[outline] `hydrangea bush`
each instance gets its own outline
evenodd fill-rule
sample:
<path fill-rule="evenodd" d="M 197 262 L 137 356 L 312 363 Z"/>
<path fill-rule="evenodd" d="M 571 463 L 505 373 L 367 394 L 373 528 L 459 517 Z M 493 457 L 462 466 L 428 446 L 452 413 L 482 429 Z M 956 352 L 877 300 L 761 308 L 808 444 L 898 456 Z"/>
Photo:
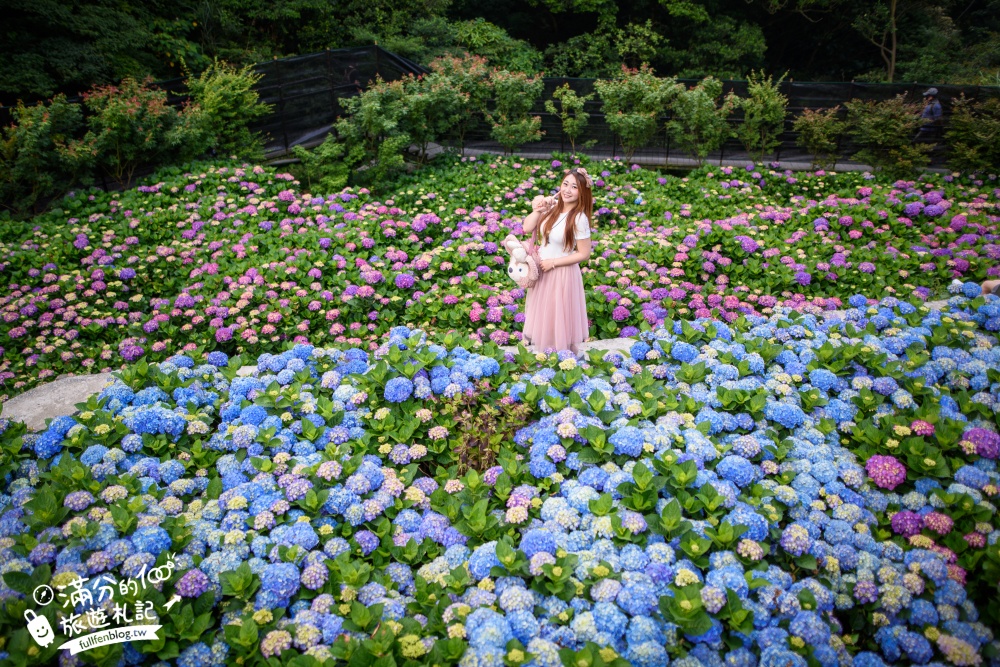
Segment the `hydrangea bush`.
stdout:
<path fill-rule="evenodd" d="M 159 640 L 99 647 L 58 662 L 164 666 L 261 665 L 657 666 L 998 665 L 1000 528 L 994 503 L 997 491 L 1000 299 L 958 283 L 943 313 L 893 297 L 851 296 L 844 317 L 823 318 L 786 308 L 733 320 L 671 320 L 640 334 L 628 353 L 512 354 L 460 335 L 435 340 L 416 327 L 393 326 L 373 350 L 292 344 L 284 352 L 260 354 L 252 376 L 237 373 L 244 360 L 220 352 L 133 364 L 73 416 L 54 419 L 41 434 L 28 434 L 20 423 L 1 422 L 0 655 L 3 665 L 55 664 L 58 644 L 42 650 L 29 638 L 23 616 L 34 584 L 60 585 L 106 573 L 130 577 L 175 555 L 171 578 L 132 595 L 159 608 L 176 594 L 182 601 L 162 616 Z M 484 433 L 463 427 L 463 411 L 493 408 L 507 431 Z M 459 458 L 470 446 L 492 451 L 494 461 L 485 468 Z"/>
<path fill-rule="evenodd" d="M 0 298 L 0 401 L 60 374 L 107 371 L 142 360 L 159 363 L 172 354 L 218 351 L 255 357 L 288 341 L 324 346 L 346 344 L 372 351 L 392 326 L 411 323 L 434 335 L 452 330 L 501 345 L 519 342 L 526 293 L 510 283 L 500 242 L 509 232 L 519 233 L 533 196 L 552 192 L 571 163 L 485 158 L 449 159 L 377 198 L 363 188 L 324 195 L 307 191 L 290 175 L 253 165 L 205 165 L 162 171 L 142 187 L 120 193 L 76 193 L 28 224 L 6 224 L 0 231 L 0 277 L 6 288 Z M 806 313 L 839 308 L 852 293 L 925 298 L 942 290 L 952 279 L 980 279 L 1000 273 L 996 226 L 1000 189 L 994 175 L 979 179 L 932 174 L 915 181 L 887 181 L 858 173 L 789 173 L 776 164 L 729 168 L 704 167 L 686 178 L 666 177 L 616 160 L 590 166 L 595 178 L 594 254 L 583 268 L 592 336 L 604 338 L 656 329 L 668 318 L 714 317 L 731 323 L 742 314 L 768 315 L 780 303 Z"/>

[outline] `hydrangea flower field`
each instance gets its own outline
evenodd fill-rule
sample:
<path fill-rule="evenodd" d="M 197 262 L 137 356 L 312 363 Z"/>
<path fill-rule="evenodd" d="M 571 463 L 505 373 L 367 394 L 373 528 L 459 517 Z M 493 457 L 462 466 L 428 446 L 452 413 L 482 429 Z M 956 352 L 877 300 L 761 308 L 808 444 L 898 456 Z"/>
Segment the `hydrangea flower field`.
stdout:
<path fill-rule="evenodd" d="M 981 295 L 978 283 L 996 255 L 997 189 L 968 179 L 882 184 L 861 175 L 703 170 L 682 181 L 608 162 L 601 178 L 595 256 L 585 274 L 596 333 L 633 335 L 628 352 L 504 353 L 499 346 L 513 340 L 523 295 L 506 283 L 494 240 L 516 228 L 537 183 L 547 189 L 561 173 L 556 166 L 473 161 L 431 174 L 384 202 L 357 191 L 326 198 L 302 195 L 266 169 L 175 173 L 147 191 L 77 202 L 71 224 L 28 227 L 16 242 L 5 236 L 3 271 L 13 284 L 4 312 L 6 377 L 29 386 L 41 367 L 60 372 L 128 363 L 102 392 L 40 433 L 0 420 L 0 659 L 4 665 L 212 665 L 545 667 L 991 665 L 1000 664 L 1000 519 L 997 515 L 1000 297 Z M 63 652 L 60 620 L 74 613 L 84 633 L 93 631 L 103 577 L 138 578 L 169 563 L 171 575 L 142 588 L 114 590 L 114 602 L 153 608 L 159 638 Z M 94 601 L 40 606 L 32 592 L 40 585 L 87 590 Z M 25 628 L 26 609 L 48 618 L 61 640 L 41 647 Z M 941 312 L 922 305 L 930 293 L 949 297 Z"/>
<path fill-rule="evenodd" d="M 290 176 L 260 167 L 203 165 L 200 171 L 165 170 L 149 185 L 121 193 L 76 193 L 51 212 L 22 225 L 8 224 L 0 233 L 0 274 L 8 288 L 0 297 L 0 391 L 8 397 L 65 373 L 95 372 L 198 348 L 257 356 L 285 342 L 358 345 L 372 351 L 393 325 L 412 324 L 434 334 L 455 330 L 504 345 L 519 339 L 525 295 L 506 276 L 507 257 L 498 243 L 511 231 L 517 234 L 534 195 L 557 188 L 564 164 L 470 159 L 422 172 L 388 197 L 376 199 L 364 189 L 323 196 L 306 193 Z M 767 314 L 780 302 L 799 310 L 838 309 L 851 294 L 907 296 L 941 292 L 951 280 L 1000 276 L 1000 250 L 995 232 L 1000 186 L 997 180 L 931 175 L 920 181 L 885 183 L 856 172 L 795 174 L 763 166 L 704 168 L 681 180 L 611 161 L 595 165 L 595 253 L 583 269 L 593 338 L 629 336 L 656 326 L 667 317 L 716 317 L 731 323 L 743 313 Z"/>

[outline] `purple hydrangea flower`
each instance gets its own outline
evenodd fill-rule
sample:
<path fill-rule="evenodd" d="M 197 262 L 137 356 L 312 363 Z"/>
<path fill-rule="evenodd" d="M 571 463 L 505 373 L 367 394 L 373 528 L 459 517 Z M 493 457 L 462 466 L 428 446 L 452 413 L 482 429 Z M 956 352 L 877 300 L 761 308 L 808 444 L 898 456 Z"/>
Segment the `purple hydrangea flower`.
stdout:
<path fill-rule="evenodd" d="M 906 467 L 893 456 L 885 455 L 875 455 L 870 458 L 866 464 L 866 471 L 878 487 L 892 490 L 906 479 Z"/>

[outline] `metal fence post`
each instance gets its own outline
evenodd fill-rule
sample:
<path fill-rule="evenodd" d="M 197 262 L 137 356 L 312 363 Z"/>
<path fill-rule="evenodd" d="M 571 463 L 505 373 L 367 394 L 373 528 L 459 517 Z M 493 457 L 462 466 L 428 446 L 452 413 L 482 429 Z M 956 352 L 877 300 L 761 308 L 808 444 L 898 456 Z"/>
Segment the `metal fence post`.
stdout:
<path fill-rule="evenodd" d="M 275 67 L 278 77 L 279 107 L 279 111 L 283 140 L 283 148 L 286 153 L 289 149 L 288 136 L 285 117 L 284 99 L 283 90 L 283 75 L 280 66 Z"/>
<path fill-rule="evenodd" d="M 666 145 L 665 166 L 669 166 L 670 152 L 670 133 L 665 126 Z"/>
<path fill-rule="evenodd" d="M 335 90 L 332 62 L 332 57 L 330 49 L 326 49 L 327 80 L 331 106 L 331 115 L 337 104 L 337 98 Z"/>

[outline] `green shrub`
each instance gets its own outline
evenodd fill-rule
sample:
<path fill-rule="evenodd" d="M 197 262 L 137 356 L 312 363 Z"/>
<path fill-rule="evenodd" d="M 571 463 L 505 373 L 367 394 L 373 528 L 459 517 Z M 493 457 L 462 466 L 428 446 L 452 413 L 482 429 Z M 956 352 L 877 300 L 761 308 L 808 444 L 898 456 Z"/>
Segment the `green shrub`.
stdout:
<path fill-rule="evenodd" d="M 618 55 L 609 35 L 603 32 L 592 32 L 570 37 L 567 41 L 551 45 L 545 50 L 547 76 L 564 77 L 603 78 L 615 76 L 616 65 L 611 64 L 618 62 Z"/>
<path fill-rule="evenodd" d="M 807 109 L 793 122 L 793 129 L 797 134 L 796 143 L 812 155 L 812 164 L 813 168 L 835 165 L 840 138 L 845 130 L 845 124 L 838 116 L 840 105 L 831 108 L 813 110 Z"/>
<path fill-rule="evenodd" d="M 913 143 L 912 138 L 922 123 L 921 114 L 922 108 L 919 104 L 907 103 L 903 94 L 894 98 L 879 102 L 868 100 L 852 100 L 845 104 L 848 111 L 848 130 L 861 149 L 854 155 L 855 159 L 871 165 L 875 170 L 896 176 L 906 176 L 929 163 L 929 153 L 933 145 Z"/>
<path fill-rule="evenodd" d="M 322 144 L 309 151 L 301 146 L 292 146 L 292 153 L 301 160 L 301 167 L 299 171 L 308 188 L 315 193 L 329 194 L 338 192 L 348 185 L 351 170 L 345 161 L 345 145 L 338 142 L 333 134 L 328 134 Z"/>
<path fill-rule="evenodd" d="M 431 71 L 440 78 L 442 83 L 460 95 L 463 101 L 460 107 L 457 121 L 454 125 L 452 132 L 464 154 L 465 136 L 479 121 L 491 95 L 491 90 L 488 83 L 489 69 L 484 58 L 466 54 L 462 56 L 445 56 L 430 62 Z"/>
<path fill-rule="evenodd" d="M 960 171 L 975 172 L 993 169 L 1000 169 L 1000 98 L 991 98 L 979 103 L 968 99 L 963 95 L 952 102 L 953 110 L 945 136 L 950 149 L 949 167 Z"/>
<path fill-rule="evenodd" d="M 480 17 L 475 19 L 454 24 L 455 40 L 463 48 L 476 55 L 484 57 L 492 66 L 513 71 L 536 73 L 540 71 L 543 63 L 543 54 L 525 41 L 511 37 L 505 29 Z"/>
<path fill-rule="evenodd" d="M 651 20 L 647 19 L 644 24 L 631 22 L 623 28 L 619 28 L 615 32 L 614 44 L 620 61 L 628 65 L 639 66 L 652 62 L 657 55 L 659 45 L 668 41 L 656 31 Z"/>
<path fill-rule="evenodd" d="M 428 145 L 432 142 L 439 142 L 449 136 L 462 120 L 464 108 L 467 97 L 453 87 L 448 78 L 433 72 L 425 76 L 417 78 L 410 75 L 402 80 L 406 102 L 404 118 L 405 131 L 410 135 L 411 141 L 419 147 L 421 164 L 426 162 Z"/>
<path fill-rule="evenodd" d="M 68 103 L 65 96 L 61 94 L 55 96 L 48 104 L 42 103 L 29 107 L 19 102 L 13 111 L 13 123 L 4 129 L 0 158 L 0 202 L 3 208 L 19 216 L 36 211 L 41 203 L 66 191 L 78 176 L 86 175 L 86 164 L 69 154 L 68 144 L 76 134 L 82 130 L 82 112 L 79 105 Z"/>
<path fill-rule="evenodd" d="M 494 69 L 489 76 L 489 85 L 492 91 L 492 106 L 486 110 L 486 117 L 491 126 L 491 136 L 505 148 L 506 153 L 511 153 L 522 144 L 539 140 L 542 135 L 540 117 L 528 115 L 543 90 L 544 83 L 541 77 L 532 77 L 522 72 L 513 72 L 503 69 Z"/>
<path fill-rule="evenodd" d="M 575 146 L 577 137 L 581 135 L 589 120 L 589 114 L 584 111 L 585 103 L 594 98 L 593 93 L 580 98 L 568 83 L 557 88 L 552 95 L 553 99 L 545 102 L 546 111 L 558 117 L 561 121 L 563 135 L 569 139 L 572 153 L 576 152 Z"/>
<path fill-rule="evenodd" d="M 696 156 L 700 167 L 709 152 L 718 149 L 732 133 L 727 119 L 739 102 L 733 92 L 722 99 L 722 82 L 712 77 L 708 77 L 689 89 L 679 83 L 670 105 L 673 117 L 666 125 L 669 136 L 681 149 Z"/>
<path fill-rule="evenodd" d="M 267 114 L 272 107 L 259 101 L 259 93 L 253 88 L 263 76 L 254 72 L 252 66 L 240 68 L 217 60 L 197 78 L 189 77 L 187 83 L 192 99 L 201 109 L 206 130 L 209 134 L 211 145 L 222 155 L 257 160 L 263 157 L 264 142 L 263 137 L 249 129 L 249 125 L 255 120 Z"/>
<path fill-rule="evenodd" d="M 379 78 L 369 88 L 359 95 L 341 100 L 347 116 L 338 120 L 335 126 L 339 141 L 344 144 L 343 155 L 347 166 L 358 170 L 357 178 L 374 186 L 383 183 L 401 170 L 405 163 L 404 152 L 410 144 L 411 139 L 405 128 L 407 98 L 403 81 L 386 82 Z"/>
<path fill-rule="evenodd" d="M 130 182 L 137 169 L 159 165 L 175 160 L 185 161 L 203 154 L 211 143 L 202 112 L 198 104 L 187 104 L 179 111 L 168 105 L 166 92 L 148 87 L 149 79 L 142 81 L 126 77 L 119 86 L 97 86 L 84 94 L 84 104 L 90 113 L 87 119 L 88 130 L 82 140 L 71 142 L 69 146 L 70 152 L 81 165 L 91 162 L 123 187 Z"/>
<path fill-rule="evenodd" d="M 619 136 L 626 161 L 630 160 L 638 147 L 649 144 L 655 136 L 658 129 L 658 117 L 663 111 L 673 88 L 674 81 L 657 78 L 650 67 L 643 65 L 638 70 L 623 66 L 618 76 L 612 79 L 595 81 L 595 87 L 603 103 L 603 108 L 608 126 Z"/>
<path fill-rule="evenodd" d="M 737 133 L 744 146 L 756 161 L 761 161 L 765 155 L 771 153 L 780 143 L 780 136 L 783 131 L 788 101 L 787 97 L 780 92 L 780 86 L 786 75 L 774 82 L 769 74 L 765 79 L 764 73 L 751 71 L 747 79 L 749 97 L 740 99 L 739 104 L 744 116 L 743 121 L 738 128 Z"/>

